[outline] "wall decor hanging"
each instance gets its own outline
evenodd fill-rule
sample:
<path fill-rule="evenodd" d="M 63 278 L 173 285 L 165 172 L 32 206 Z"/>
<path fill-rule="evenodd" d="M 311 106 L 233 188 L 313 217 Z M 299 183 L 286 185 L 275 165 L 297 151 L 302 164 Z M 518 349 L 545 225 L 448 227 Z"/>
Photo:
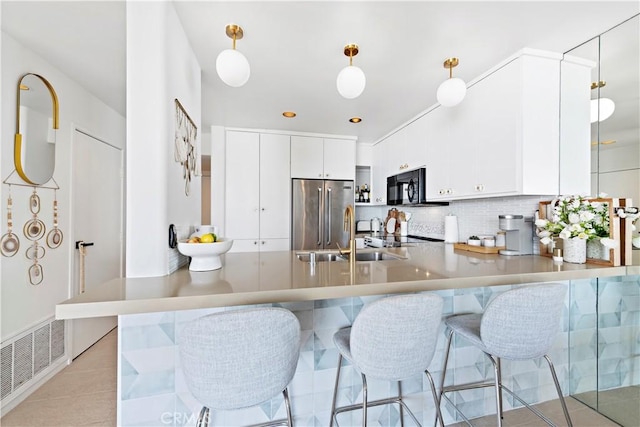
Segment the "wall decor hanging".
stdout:
<path fill-rule="evenodd" d="M 12 228 L 13 224 L 12 215 L 12 206 L 11 187 L 9 184 L 9 193 L 7 201 L 7 233 L 4 234 L 0 240 L 0 250 L 3 256 L 7 257 L 11 257 L 15 255 L 18 251 L 20 246 L 20 242 L 18 236 L 13 233 Z"/>
<path fill-rule="evenodd" d="M 175 100 L 176 117 L 175 140 L 174 159 L 183 166 L 183 177 L 185 180 L 185 194 L 189 197 L 190 189 L 190 185 L 191 177 L 200 175 L 200 164 L 198 156 L 196 144 L 197 132 L 197 127 L 177 98 Z"/>
<path fill-rule="evenodd" d="M 42 283 L 44 276 L 43 268 L 40 262 L 47 252 L 41 242 L 48 228 L 39 216 L 42 207 L 38 189 L 54 189 L 53 214 L 53 228 L 46 237 L 46 245 L 52 249 L 59 247 L 63 239 L 62 231 L 58 227 L 58 216 L 57 193 L 59 187 L 53 176 L 55 168 L 55 152 L 56 134 L 59 127 L 59 107 L 57 95 L 52 85 L 42 76 L 32 73 L 27 73 L 20 78 L 17 87 L 16 130 L 14 142 L 14 170 L 2 181 L 9 187 L 7 203 L 7 231 L 0 239 L 0 251 L 4 257 L 12 257 L 20 250 L 20 240 L 13 230 L 13 203 L 10 186 L 14 185 L 31 188 L 32 192 L 28 199 L 29 210 L 32 216 L 23 224 L 23 235 L 31 244 L 25 251 L 25 256 L 32 263 L 27 272 L 30 284 L 35 285 Z"/>

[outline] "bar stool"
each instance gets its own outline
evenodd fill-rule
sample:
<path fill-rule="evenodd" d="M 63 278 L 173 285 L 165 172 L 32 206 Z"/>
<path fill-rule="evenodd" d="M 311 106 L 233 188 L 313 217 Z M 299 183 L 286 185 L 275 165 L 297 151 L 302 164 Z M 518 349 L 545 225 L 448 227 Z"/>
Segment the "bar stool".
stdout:
<path fill-rule="evenodd" d="M 299 356 L 300 326 L 295 314 L 281 308 L 263 307 L 223 312 L 205 316 L 190 322 L 183 329 L 179 342 L 181 363 L 188 388 L 193 395 L 203 405 L 196 426 L 208 426 L 209 410 L 223 410 L 240 409 L 258 405 L 282 393 L 286 408 L 287 418 L 266 423 L 261 425 L 284 425 L 293 426 L 290 403 L 287 388 L 295 373 Z"/>
<path fill-rule="evenodd" d="M 444 426 L 439 407 L 439 402 L 432 377 L 428 370 L 435 351 L 442 314 L 443 299 L 435 294 L 414 294 L 388 297 L 376 301 L 364 307 L 355 320 L 352 327 L 341 329 L 333 335 L 334 342 L 340 353 L 332 403 L 330 426 L 337 422 L 337 415 L 342 412 L 363 409 L 362 425 L 367 426 L 367 407 L 396 403 L 400 404 L 400 419 L 403 426 L 403 408 L 407 411 L 416 424 L 421 425 L 402 399 L 401 381 L 424 372 L 429 380 L 436 411 L 436 420 L 440 420 L 440 425 Z M 336 408 L 337 394 L 343 357 L 347 359 L 361 375 L 363 387 L 363 403 Z M 399 396 L 368 402 L 367 398 L 367 378 L 398 382 Z"/>
<path fill-rule="evenodd" d="M 557 334 L 566 292 L 566 285 L 558 283 L 540 285 L 532 285 L 507 291 L 495 297 L 487 306 L 483 314 L 464 314 L 451 316 L 445 320 L 445 325 L 450 329 L 443 370 L 440 397 L 446 399 L 468 424 L 470 422 L 445 394 L 449 392 L 482 387 L 495 387 L 497 415 L 497 426 L 502 426 L 503 411 L 502 398 L 502 390 L 506 391 L 549 425 L 555 425 L 539 411 L 528 404 L 502 383 L 501 372 L 501 359 L 514 360 L 528 360 L 543 357 L 547 361 L 568 426 L 572 424 L 553 364 L 547 353 L 550 349 Z M 464 338 L 483 352 L 492 362 L 494 369 L 494 382 L 478 382 L 444 387 L 448 358 L 454 332 Z"/>

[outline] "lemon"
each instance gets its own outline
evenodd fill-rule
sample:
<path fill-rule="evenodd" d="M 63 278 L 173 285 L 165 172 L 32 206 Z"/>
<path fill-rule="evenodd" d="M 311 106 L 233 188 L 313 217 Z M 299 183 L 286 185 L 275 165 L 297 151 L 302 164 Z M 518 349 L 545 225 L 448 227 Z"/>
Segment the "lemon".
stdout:
<path fill-rule="evenodd" d="M 215 235 L 211 233 L 209 233 L 202 235 L 200 238 L 200 243 L 212 243 L 216 241 L 216 237 Z"/>

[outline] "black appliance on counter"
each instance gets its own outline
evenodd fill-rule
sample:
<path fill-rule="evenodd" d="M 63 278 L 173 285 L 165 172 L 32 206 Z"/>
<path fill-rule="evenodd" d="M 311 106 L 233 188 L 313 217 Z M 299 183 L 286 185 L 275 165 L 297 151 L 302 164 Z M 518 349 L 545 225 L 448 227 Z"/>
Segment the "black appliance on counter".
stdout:
<path fill-rule="evenodd" d="M 419 168 L 414 170 L 405 172 L 387 178 L 387 205 L 423 206 L 435 205 L 443 206 L 448 205 L 448 202 L 428 202 L 426 199 L 426 168 Z"/>

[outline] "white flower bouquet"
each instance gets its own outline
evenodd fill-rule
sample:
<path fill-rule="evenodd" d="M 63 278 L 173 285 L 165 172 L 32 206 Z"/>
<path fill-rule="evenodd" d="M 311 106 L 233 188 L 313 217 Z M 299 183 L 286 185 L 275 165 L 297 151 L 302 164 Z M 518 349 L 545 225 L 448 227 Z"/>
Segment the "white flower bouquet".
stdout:
<path fill-rule="evenodd" d="M 590 200 L 582 196 L 562 196 L 555 199 L 552 203 L 552 211 L 549 219 L 538 219 L 535 224 L 537 228 L 537 233 L 542 244 L 550 244 L 554 236 L 563 239 L 576 238 L 591 240 L 598 239 L 606 247 L 615 247 L 615 241 L 610 236 L 609 203 L 597 200 Z"/>

